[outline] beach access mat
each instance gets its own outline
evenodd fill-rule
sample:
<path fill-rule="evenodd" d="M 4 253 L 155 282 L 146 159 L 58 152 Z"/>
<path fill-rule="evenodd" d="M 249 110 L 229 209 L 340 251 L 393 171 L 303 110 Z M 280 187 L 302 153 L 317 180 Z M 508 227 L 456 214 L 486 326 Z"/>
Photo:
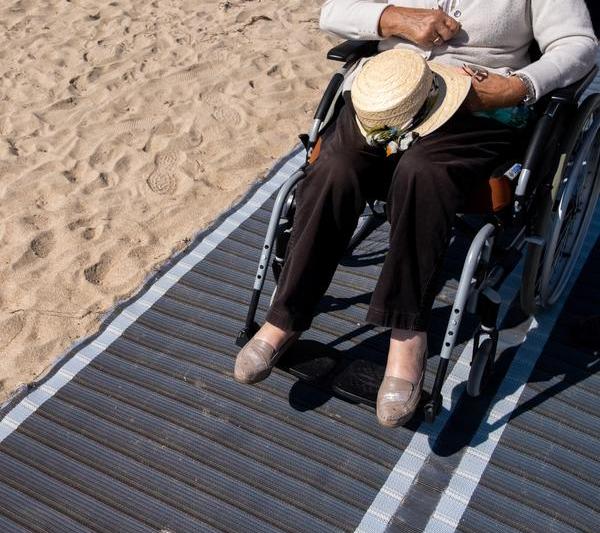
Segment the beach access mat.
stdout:
<path fill-rule="evenodd" d="M 474 321 L 468 320 L 454 352 L 444 392 L 444 406 L 435 423 L 429 425 L 418 415 L 406 428 L 386 429 L 378 426 L 373 408 L 343 401 L 323 386 L 301 382 L 280 368 L 256 386 L 239 385 L 232 378 L 236 335 L 242 326 L 275 191 L 304 160 L 299 147 L 277 164 L 269 176 L 143 287 L 139 294 L 115 310 L 98 333 L 75 348 L 45 378 L 5 406 L 0 424 L 0 531 L 231 532 L 411 531 L 536 532 L 598 531 L 600 527 L 600 433 L 598 353 L 570 336 L 572 316 L 597 313 L 600 299 L 600 209 L 596 213 L 564 300 L 533 319 L 515 320 L 509 304 L 517 298 L 520 264 L 501 286 L 503 323 L 497 372 L 488 392 L 479 399 L 467 398 L 464 390 L 470 362 L 469 338 Z M 326 350 L 343 360 L 386 357 L 387 331 L 364 324 L 367 305 L 386 249 L 387 225 L 383 225 L 342 262 L 313 326 L 294 349 L 308 354 Z M 429 352 L 438 354 L 467 243 L 458 238 L 453 241 L 433 315 Z M 263 319 L 274 284 L 269 274 L 256 318 Z M 425 387 L 430 391 L 438 357 L 431 356 Z"/>

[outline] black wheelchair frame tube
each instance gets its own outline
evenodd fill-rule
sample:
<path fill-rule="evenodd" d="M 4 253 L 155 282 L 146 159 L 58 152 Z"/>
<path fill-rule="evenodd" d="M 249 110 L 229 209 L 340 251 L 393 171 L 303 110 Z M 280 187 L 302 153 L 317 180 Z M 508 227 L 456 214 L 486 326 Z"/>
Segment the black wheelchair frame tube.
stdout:
<path fill-rule="evenodd" d="M 307 138 L 306 144 L 307 156 L 307 162 L 309 159 L 313 149 L 316 144 L 321 127 L 327 116 L 335 99 L 339 92 L 348 71 L 353 66 L 355 59 L 347 62 L 332 76 L 315 112 L 313 124 Z"/>
<path fill-rule="evenodd" d="M 563 122 L 570 107 L 577 106 L 574 102 L 562 97 L 551 97 L 542 116 L 538 120 L 525 154 L 523 165 L 515 192 L 512 213 L 512 221 L 515 226 L 522 223 L 529 209 L 532 198 L 530 192 L 535 190 L 541 183 L 541 177 L 538 171 L 540 169 L 543 158 L 548 155 L 548 142 L 556 129 L 562 127 Z"/>
<path fill-rule="evenodd" d="M 547 142 L 555 129 L 562 126 L 562 121 L 569 110 L 577 110 L 578 101 L 595 78 L 599 67 L 595 65 L 582 79 L 566 87 L 555 90 L 543 98 L 540 103 L 546 102 L 544 112 L 537 123 L 525 155 L 522 172 L 515 193 L 515 207 L 514 214 L 522 212 L 527 191 L 533 189 L 528 184 L 530 174 L 535 174 L 542 156 L 547 154 L 548 149 Z"/>
<path fill-rule="evenodd" d="M 446 377 L 449 360 L 441 358 L 438 365 L 430 399 L 425 405 L 425 417 L 427 422 L 432 423 L 441 410 L 442 400 L 441 391 Z"/>
<path fill-rule="evenodd" d="M 333 75 L 318 106 L 314 116 L 314 119 L 322 122 L 325 118 L 327 113 L 336 94 L 344 81 L 344 73 L 342 69 Z"/>

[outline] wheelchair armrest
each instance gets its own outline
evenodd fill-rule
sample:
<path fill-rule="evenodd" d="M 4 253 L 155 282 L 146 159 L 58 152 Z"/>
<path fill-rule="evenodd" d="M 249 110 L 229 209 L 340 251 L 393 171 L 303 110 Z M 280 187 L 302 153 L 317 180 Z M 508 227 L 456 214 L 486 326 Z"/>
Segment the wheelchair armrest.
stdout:
<path fill-rule="evenodd" d="M 371 56 L 377 53 L 378 49 L 378 41 L 374 40 L 347 40 L 329 50 L 327 54 L 327 59 L 337 61 L 345 62 L 354 61 L 363 57 Z"/>
<path fill-rule="evenodd" d="M 576 103 L 580 98 L 586 89 L 594 80 L 598 72 L 598 66 L 594 65 L 590 72 L 582 78 L 574 83 L 563 88 L 557 89 L 547 95 L 550 101 L 555 100 L 553 101 L 569 102 Z"/>

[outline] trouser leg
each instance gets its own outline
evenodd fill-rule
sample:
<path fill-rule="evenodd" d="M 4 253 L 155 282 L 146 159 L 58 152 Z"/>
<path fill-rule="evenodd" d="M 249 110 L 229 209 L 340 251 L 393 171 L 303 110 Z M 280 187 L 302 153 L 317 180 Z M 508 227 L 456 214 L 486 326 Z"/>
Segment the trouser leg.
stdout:
<path fill-rule="evenodd" d="M 328 287 L 365 206 L 367 196 L 372 195 L 373 184 L 380 167 L 384 163 L 378 151 L 368 146 L 358 131 L 350 105 L 346 105 L 342 110 L 333 129 L 325 133 L 320 156 L 316 162 L 308 167 L 306 176 L 299 184 L 296 191 L 296 210 L 285 262 L 273 303 L 266 316 L 267 321 L 283 329 L 307 330 L 310 326 L 315 308 Z"/>
<path fill-rule="evenodd" d="M 376 325 L 421 331 L 427 330 L 434 298 L 434 292 L 449 240 L 450 231 L 455 214 L 459 211 L 470 188 L 479 180 L 486 180 L 497 165 L 515 154 L 514 131 L 494 121 L 459 114 L 432 135 L 422 138 L 400 157 L 393 175 L 387 198 L 387 213 L 390 224 L 390 246 L 371 300 L 366 320 Z"/>

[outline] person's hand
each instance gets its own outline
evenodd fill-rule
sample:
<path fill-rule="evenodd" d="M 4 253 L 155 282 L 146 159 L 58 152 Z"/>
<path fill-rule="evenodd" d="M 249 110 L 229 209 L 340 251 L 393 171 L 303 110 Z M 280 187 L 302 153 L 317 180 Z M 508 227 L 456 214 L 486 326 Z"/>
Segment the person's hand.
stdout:
<path fill-rule="evenodd" d="M 462 108 L 470 112 L 515 106 L 522 102 L 526 96 L 527 92 L 527 87 L 521 79 L 515 76 L 503 76 L 485 71 L 478 71 L 466 66 L 460 71 L 466 75 L 470 75 L 472 79 L 472 84 L 471 89 L 467 97 L 463 103 Z"/>
<path fill-rule="evenodd" d="M 423 47 L 438 46 L 451 39 L 457 34 L 461 26 L 455 19 L 447 15 L 441 8 L 436 9 L 407 8 L 395 6 L 390 6 L 382 12 L 379 23 L 379 31 L 381 36 L 386 38 L 393 36 L 401 37 Z"/>

